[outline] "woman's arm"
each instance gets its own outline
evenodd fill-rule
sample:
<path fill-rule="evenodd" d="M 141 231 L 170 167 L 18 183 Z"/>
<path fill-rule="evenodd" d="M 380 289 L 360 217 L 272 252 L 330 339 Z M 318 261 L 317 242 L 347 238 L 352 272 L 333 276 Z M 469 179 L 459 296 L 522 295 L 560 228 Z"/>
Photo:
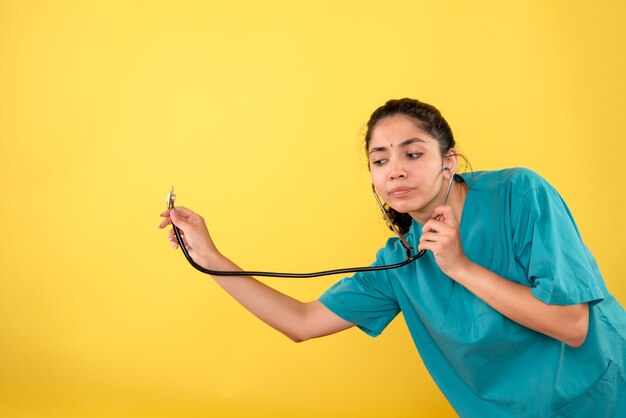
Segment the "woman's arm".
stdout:
<path fill-rule="evenodd" d="M 263 321 L 296 342 L 300 342 L 313 338 L 324 336 L 344 330 L 355 325 L 340 318 L 318 301 L 304 303 L 279 292 L 249 276 L 212 276 L 221 287 L 250 312 Z M 182 232 L 184 244 L 195 262 L 205 268 L 214 270 L 237 271 L 241 269 L 231 261 L 219 253 L 212 240 L 202 217 L 183 207 L 178 207 L 164 212 L 160 215 L 165 218 L 158 227 L 164 228 L 173 222 Z M 169 238 L 174 248 L 178 247 L 172 229 L 169 233 Z"/>
<path fill-rule="evenodd" d="M 466 259 L 466 263 L 460 266 L 458 270 L 450 273 L 452 278 L 493 308 L 510 319 L 526 327 L 554 338 L 572 347 L 578 347 L 582 345 L 586 337 L 588 328 L 588 303 L 572 305 L 552 305 L 544 303 L 533 296 L 530 288 L 502 277 L 487 269 Z"/>
<path fill-rule="evenodd" d="M 579 347 L 585 340 L 588 328 L 588 303 L 567 306 L 546 304 L 533 296 L 530 288 L 507 279 L 467 259 L 462 249 L 459 233 L 459 225 L 450 206 L 436 207 L 434 216 L 441 214 L 440 222 L 433 218 L 424 225 L 419 250 L 426 249 L 432 251 L 437 263 L 444 273 L 456 281 L 503 315 L 526 327 L 554 338 L 572 347 Z"/>

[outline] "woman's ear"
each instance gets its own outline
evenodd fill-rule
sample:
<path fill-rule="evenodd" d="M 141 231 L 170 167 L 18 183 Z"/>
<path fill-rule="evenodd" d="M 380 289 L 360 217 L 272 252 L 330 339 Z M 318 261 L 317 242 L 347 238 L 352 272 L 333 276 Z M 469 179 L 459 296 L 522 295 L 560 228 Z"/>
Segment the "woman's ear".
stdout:
<path fill-rule="evenodd" d="M 446 154 L 443 158 L 443 165 L 444 177 L 447 171 L 448 174 L 447 179 L 451 175 L 455 174 L 457 170 L 458 166 L 458 155 L 455 149 L 451 148 Z"/>

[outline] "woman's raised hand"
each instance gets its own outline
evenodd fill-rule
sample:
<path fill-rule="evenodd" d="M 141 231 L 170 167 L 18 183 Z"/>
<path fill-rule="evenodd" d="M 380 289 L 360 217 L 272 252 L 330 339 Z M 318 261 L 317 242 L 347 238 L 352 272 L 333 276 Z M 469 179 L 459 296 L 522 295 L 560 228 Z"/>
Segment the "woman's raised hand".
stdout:
<path fill-rule="evenodd" d="M 220 254 L 212 240 L 203 218 L 199 215 L 184 207 L 178 206 L 176 208 L 165 210 L 160 216 L 164 218 L 158 227 L 162 229 L 171 224 L 175 225 L 180 230 L 183 243 L 189 254 L 197 264 L 205 268 L 210 268 L 210 261 Z M 178 248 L 178 244 L 173 229 L 169 230 L 168 237 L 174 250 Z"/>
<path fill-rule="evenodd" d="M 463 250 L 460 238 L 460 227 L 451 206 L 447 205 L 443 205 L 435 208 L 431 219 L 423 225 L 423 231 L 418 248 L 418 250 L 428 249 L 433 253 L 436 262 L 443 272 L 451 277 L 460 269 L 462 270 L 469 261 L 466 256 Z"/>

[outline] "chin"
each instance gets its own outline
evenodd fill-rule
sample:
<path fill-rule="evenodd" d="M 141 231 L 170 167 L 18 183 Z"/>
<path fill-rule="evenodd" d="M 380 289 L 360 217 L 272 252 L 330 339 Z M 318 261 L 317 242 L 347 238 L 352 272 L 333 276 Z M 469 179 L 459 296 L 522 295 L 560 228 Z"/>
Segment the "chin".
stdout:
<path fill-rule="evenodd" d="M 392 205 L 388 205 L 397 212 L 404 214 L 407 214 L 411 212 L 415 212 L 419 209 L 413 204 L 409 204 L 409 202 L 403 202 L 403 203 Z"/>

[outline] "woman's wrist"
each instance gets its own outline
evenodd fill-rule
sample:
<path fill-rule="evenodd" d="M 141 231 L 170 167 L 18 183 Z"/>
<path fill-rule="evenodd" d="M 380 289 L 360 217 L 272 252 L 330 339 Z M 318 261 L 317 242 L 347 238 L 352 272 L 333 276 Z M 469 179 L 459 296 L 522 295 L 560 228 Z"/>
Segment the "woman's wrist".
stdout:
<path fill-rule="evenodd" d="M 200 265 L 206 269 L 210 270 L 223 271 L 232 271 L 236 269 L 231 261 L 216 250 L 211 252 L 207 254 L 202 256 L 202 263 Z"/>
<path fill-rule="evenodd" d="M 454 268 L 448 271 L 444 271 L 445 274 L 457 282 L 463 285 L 463 281 L 467 274 L 472 268 L 475 264 L 470 260 L 466 257 L 465 257 L 454 266 Z"/>

